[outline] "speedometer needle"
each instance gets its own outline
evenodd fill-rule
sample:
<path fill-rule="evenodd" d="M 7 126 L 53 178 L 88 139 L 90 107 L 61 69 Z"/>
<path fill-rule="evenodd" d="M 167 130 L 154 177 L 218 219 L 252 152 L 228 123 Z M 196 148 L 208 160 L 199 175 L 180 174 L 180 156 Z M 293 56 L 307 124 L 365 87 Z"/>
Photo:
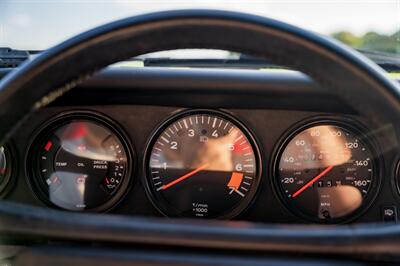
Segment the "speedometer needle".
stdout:
<path fill-rule="evenodd" d="M 331 170 L 334 166 L 331 165 L 324 170 L 318 175 L 312 179 L 303 186 L 292 195 L 292 199 L 293 198 L 299 195 L 310 186 L 325 175 Z"/>
<path fill-rule="evenodd" d="M 188 178 L 205 169 L 209 166 L 209 164 L 205 164 L 188 173 L 182 176 L 167 184 L 162 186 L 160 189 L 163 190 L 167 189 L 172 186 Z"/>

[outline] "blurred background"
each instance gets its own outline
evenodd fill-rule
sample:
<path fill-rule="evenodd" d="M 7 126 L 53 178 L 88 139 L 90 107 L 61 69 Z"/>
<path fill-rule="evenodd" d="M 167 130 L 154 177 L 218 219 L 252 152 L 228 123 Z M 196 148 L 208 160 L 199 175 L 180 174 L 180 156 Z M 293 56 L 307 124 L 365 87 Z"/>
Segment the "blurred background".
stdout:
<path fill-rule="evenodd" d="M 10 47 L 15 49 L 38 50 L 46 49 L 64 40 L 81 32 L 102 24 L 118 19 L 139 14 L 155 11 L 176 9 L 205 8 L 231 10 L 251 13 L 269 17 L 290 23 L 322 34 L 331 36 L 354 48 L 400 54 L 400 0 L 380 1 L 329 1 L 325 0 L 311 1 L 300 1 L 223 0 L 164 0 L 98 1 L 80 0 L 71 1 L 27 0 L 23 1 L 13 0 L 0 0 L 0 47 Z"/>

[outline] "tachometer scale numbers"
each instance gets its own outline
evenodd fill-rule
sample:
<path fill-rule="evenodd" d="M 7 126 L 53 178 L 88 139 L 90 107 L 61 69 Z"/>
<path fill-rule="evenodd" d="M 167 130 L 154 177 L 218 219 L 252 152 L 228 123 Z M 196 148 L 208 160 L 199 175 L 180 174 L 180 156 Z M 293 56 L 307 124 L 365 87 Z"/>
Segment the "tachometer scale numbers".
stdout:
<path fill-rule="evenodd" d="M 363 143 L 356 134 L 342 127 L 331 125 L 320 125 L 303 130 L 292 138 L 286 145 L 281 153 L 278 168 L 278 175 L 280 190 L 284 193 L 284 197 L 291 208 L 314 220 L 329 221 L 341 218 L 352 213 L 361 207 L 366 196 L 370 193 L 374 178 L 373 155 L 368 146 Z"/>
<path fill-rule="evenodd" d="M 169 123 L 159 131 L 152 143 L 148 160 L 148 184 L 155 203 L 166 215 L 173 216 L 200 217 L 222 217 L 231 214 L 241 208 L 254 193 L 258 183 L 258 152 L 254 148 L 254 142 L 245 131 L 241 130 L 234 122 L 222 116 L 211 113 L 197 113 L 185 115 Z"/>

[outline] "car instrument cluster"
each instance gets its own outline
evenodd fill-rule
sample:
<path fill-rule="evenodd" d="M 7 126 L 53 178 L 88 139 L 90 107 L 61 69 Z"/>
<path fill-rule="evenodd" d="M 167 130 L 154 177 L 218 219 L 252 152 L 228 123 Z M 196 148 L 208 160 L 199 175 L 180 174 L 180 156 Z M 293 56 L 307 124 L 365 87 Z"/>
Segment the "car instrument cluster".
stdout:
<path fill-rule="evenodd" d="M 364 126 L 355 121 L 325 117 L 313 117 L 294 124 L 283 132 L 274 147 L 266 147 L 250 125 L 230 112 L 204 109 L 192 109 L 175 113 L 161 119 L 159 124 L 147 138 L 142 150 L 135 150 L 135 140 L 131 139 L 123 125 L 100 113 L 86 111 L 60 114 L 37 129 L 26 152 L 26 172 L 28 183 L 39 201 L 51 207 L 71 211 L 87 211 L 104 212 L 116 207 L 139 181 L 155 210 L 168 217 L 209 218 L 229 219 L 239 216 L 253 205 L 262 186 L 271 186 L 274 193 L 269 197 L 276 197 L 282 208 L 305 222 L 324 223 L 338 223 L 350 221 L 368 209 L 377 196 L 382 179 L 378 147 L 373 137 L 365 134 Z M 0 196 L 4 195 L 12 180 L 14 168 L 12 147 L 8 145 L 0 148 Z M 266 208 L 278 208 L 265 202 L 262 206 Z M 135 170 L 142 168 L 139 177 Z M 396 170 L 399 179 L 399 165 Z"/>

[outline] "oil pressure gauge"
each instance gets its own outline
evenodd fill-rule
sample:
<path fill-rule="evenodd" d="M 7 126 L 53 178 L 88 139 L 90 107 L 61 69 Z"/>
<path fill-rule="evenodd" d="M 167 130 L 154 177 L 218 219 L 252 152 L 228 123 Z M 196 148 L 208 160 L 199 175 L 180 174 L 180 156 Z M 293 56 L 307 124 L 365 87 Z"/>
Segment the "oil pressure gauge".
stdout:
<path fill-rule="evenodd" d="M 32 182 L 41 197 L 47 202 L 64 209 L 76 211 L 87 210 L 103 211 L 116 203 L 126 189 L 129 182 L 131 165 L 131 157 L 126 140 L 115 126 L 97 116 L 75 116 L 64 117 L 44 129 L 33 145 L 30 152 L 33 164 Z"/>
<path fill-rule="evenodd" d="M 181 113 L 168 120 L 159 128 L 148 146 L 145 168 L 147 173 L 145 181 L 150 196 L 155 206 L 163 213 L 168 216 L 176 216 L 206 218 L 230 218 L 238 214 L 248 206 L 256 191 L 260 180 L 261 168 L 258 149 L 254 140 L 247 129 L 234 118 L 222 112 L 198 110 Z"/>

